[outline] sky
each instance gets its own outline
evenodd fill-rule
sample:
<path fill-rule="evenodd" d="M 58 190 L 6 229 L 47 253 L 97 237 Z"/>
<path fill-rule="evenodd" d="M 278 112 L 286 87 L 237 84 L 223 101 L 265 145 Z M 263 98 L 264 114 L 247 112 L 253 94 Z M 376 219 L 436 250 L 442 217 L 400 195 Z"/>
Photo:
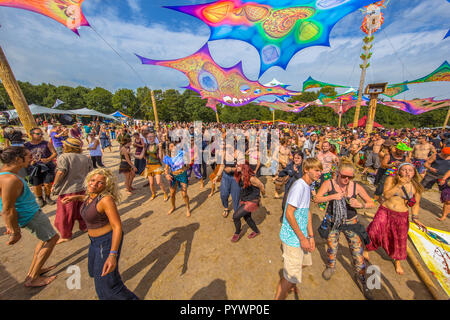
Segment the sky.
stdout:
<path fill-rule="evenodd" d="M 0 43 L 18 80 L 30 82 L 34 84 L 47 83 L 72 86 L 102 87 L 113 92 L 122 88 L 134 89 L 147 86 L 153 89 L 178 89 L 189 84 L 188 80 L 181 72 L 165 67 L 142 65 L 136 54 L 153 59 L 176 59 L 192 55 L 208 41 L 210 30 L 208 26 L 196 18 L 168 9 L 162 6 L 208 3 L 212 1 L 200 0 L 85 0 L 81 8 L 92 27 L 80 27 L 80 37 L 61 24 L 47 17 L 31 12 L 14 8 L 0 7 Z M 422 77 L 433 71 L 449 58 L 450 48 L 450 37 L 442 40 L 450 27 L 450 0 L 391 0 L 383 11 L 385 24 L 375 34 L 371 65 L 367 72 L 366 84 L 382 82 L 396 83 Z M 359 87 L 362 39 L 365 35 L 360 29 L 364 14 L 358 10 L 341 19 L 330 32 L 330 47 L 309 47 L 297 53 L 290 62 L 286 70 L 274 66 L 264 73 L 259 80 L 263 85 L 274 78 L 290 86 L 291 90 L 301 90 L 303 82 L 310 76 L 319 81 L 355 87 Z M 223 67 L 230 67 L 242 60 L 244 73 L 250 80 L 258 80 L 260 62 L 256 49 L 247 43 L 235 40 L 220 40 L 208 42 L 214 60 Z M 403 99 L 435 97 L 441 99 L 450 98 L 450 84 L 446 82 L 408 85 L 411 89 L 395 98 Z"/>

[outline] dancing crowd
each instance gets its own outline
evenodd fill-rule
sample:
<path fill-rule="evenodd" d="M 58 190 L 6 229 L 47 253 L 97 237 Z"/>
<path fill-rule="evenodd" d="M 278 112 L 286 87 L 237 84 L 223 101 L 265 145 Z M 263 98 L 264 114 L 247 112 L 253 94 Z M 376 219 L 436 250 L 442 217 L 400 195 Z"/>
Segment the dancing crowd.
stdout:
<path fill-rule="evenodd" d="M 88 257 L 89 275 L 93 277 L 98 299 L 138 299 L 122 282 L 118 267 L 124 234 L 117 206 L 122 198 L 116 175 L 123 174 L 125 194 L 130 195 L 137 190 L 132 186 L 137 175 L 146 178 L 150 201 L 156 198 L 160 188 L 164 201 L 170 201 L 169 215 L 176 211 L 176 193 L 180 189 L 188 217 L 192 216 L 188 187 L 198 180 L 202 189 L 211 184 L 209 198 L 214 195 L 218 184 L 224 219 L 231 213 L 235 229 L 230 242 L 238 242 L 242 237 L 242 217 L 251 230 L 249 240 L 262 234 L 251 215 L 261 206 L 261 197 L 282 198 L 280 211 L 283 273 L 275 294 L 275 299 L 284 299 L 302 281 L 302 267 L 312 265 L 311 253 L 315 250 L 315 235 L 327 241 L 327 262 L 322 275 L 326 281 L 335 273 L 340 234 L 343 233 L 349 245 L 355 271 L 355 279 L 366 299 L 374 299 L 367 285 L 366 268 L 370 252 L 382 247 L 393 261 L 398 274 L 405 273 L 400 262 L 406 259 L 409 219 L 424 231 L 426 227 L 419 219 L 420 203 L 423 192 L 436 186 L 441 194 L 442 210 L 439 220 L 444 221 L 450 211 L 450 132 L 439 129 L 377 129 L 369 134 L 361 128 L 353 129 L 303 125 L 231 124 L 211 123 L 207 124 L 172 122 L 155 124 L 151 122 L 108 124 L 96 121 L 86 124 L 76 123 L 68 127 L 47 120 L 26 135 L 16 128 L 4 125 L 2 135 L 4 147 L 0 152 L 0 159 L 4 166 L 0 171 L 1 209 L 9 238 L 8 246 L 21 240 L 21 229 L 27 229 L 39 239 L 25 283 L 27 287 L 45 286 L 54 280 L 55 276 L 43 276 L 55 267 L 43 268 L 56 244 L 71 240 L 74 225 L 77 220 L 81 231 L 87 232 L 91 242 Z M 119 144 L 120 163 L 117 168 L 106 168 L 102 160 L 105 153 L 114 154 L 113 140 Z M 358 209 L 378 208 L 373 220 L 366 229 L 358 220 Z M 323 221 L 317 230 L 313 229 L 310 209 L 313 202 L 323 211 Z M 41 207 L 56 204 L 56 215 L 53 227 Z M 267 181 L 274 184 L 274 195 L 268 195 L 261 178 L 265 175 L 273 177 Z M 357 179 L 375 187 L 374 195 L 370 196 L 367 190 Z"/>

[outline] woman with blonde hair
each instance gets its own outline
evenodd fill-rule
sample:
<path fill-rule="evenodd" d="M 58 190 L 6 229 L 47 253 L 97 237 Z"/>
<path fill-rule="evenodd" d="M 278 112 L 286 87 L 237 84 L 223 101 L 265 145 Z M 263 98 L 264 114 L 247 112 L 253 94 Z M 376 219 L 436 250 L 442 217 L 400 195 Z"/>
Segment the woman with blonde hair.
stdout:
<path fill-rule="evenodd" d="M 399 165 L 396 175 L 387 177 L 384 187 L 383 195 L 385 200 L 378 210 L 373 220 L 369 225 L 367 229 L 371 243 L 366 247 L 368 251 L 376 250 L 381 246 L 394 261 L 396 272 L 400 275 L 404 273 L 400 263 L 401 260 L 406 260 L 407 254 L 407 241 L 409 225 L 409 211 L 411 208 L 412 220 L 419 228 L 426 230 L 426 228 L 418 219 L 421 195 L 424 189 L 419 180 L 419 175 L 414 165 L 410 163 L 406 162 Z M 368 252 L 365 252 L 364 257 L 369 260 Z"/>
<path fill-rule="evenodd" d="M 120 200 L 117 182 L 110 170 L 106 169 L 96 169 L 89 173 L 84 181 L 84 185 L 86 189 L 86 195 L 75 195 L 67 197 L 63 200 L 66 204 L 72 201 L 83 201 L 81 209 L 81 215 L 86 223 L 91 244 L 90 245 L 88 255 L 88 267 L 89 275 L 93 277 L 97 294 L 100 300 L 136 300 L 139 298 L 125 286 L 120 276 L 118 265 L 123 239 L 123 233 L 121 220 L 117 208 L 117 204 Z"/>
<path fill-rule="evenodd" d="M 326 268 L 322 275 L 325 280 L 329 280 L 335 272 L 336 260 L 339 243 L 339 237 L 342 232 L 344 234 L 349 245 L 352 256 L 356 279 L 358 285 L 367 299 L 373 299 L 373 298 L 366 284 L 366 267 L 363 256 L 363 244 L 369 242 L 365 229 L 358 221 L 357 208 L 372 208 L 375 206 L 373 201 L 362 186 L 353 181 L 355 174 L 355 169 L 352 162 L 345 161 L 341 161 L 335 178 L 327 180 L 323 183 L 314 199 L 317 202 L 328 202 L 326 213 L 324 220 L 319 228 L 319 233 L 321 237 L 326 238 L 328 247 L 327 252 L 328 259 Z M 357 198 L 358 196 L 364 201 L 364 205 L 360 203 Z"/>

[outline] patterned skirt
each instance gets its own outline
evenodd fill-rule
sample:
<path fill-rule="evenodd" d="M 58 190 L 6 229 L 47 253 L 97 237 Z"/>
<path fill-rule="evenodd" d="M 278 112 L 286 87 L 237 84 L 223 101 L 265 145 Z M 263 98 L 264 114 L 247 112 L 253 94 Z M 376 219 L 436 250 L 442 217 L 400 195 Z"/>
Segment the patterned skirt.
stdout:
<path fill-rule="evenodd" d="M 388 209 L 382 206 L 380 206 L 373 220 L 369 225 L 367 229 L 371 243 L 365 248 L 369 251 L 377 250 L 381 246 L 391 258 L 395 260 L 406 260 L 407 254 L 407 241 L 409 225 L 409 212 L 399 212 Z"/>

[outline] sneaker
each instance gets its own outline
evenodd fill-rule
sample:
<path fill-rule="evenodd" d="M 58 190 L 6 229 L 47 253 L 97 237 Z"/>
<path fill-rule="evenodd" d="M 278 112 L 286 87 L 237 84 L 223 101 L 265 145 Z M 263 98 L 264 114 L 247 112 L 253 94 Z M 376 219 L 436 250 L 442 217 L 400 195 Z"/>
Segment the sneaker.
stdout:
<path fill-rule="evenodd" d="M 40 208 L 44 207 L 46 203 L 44 200 L 45 199 L 40 198 L 36 198 L 38 199 L 36 200 L 38 205 L 39 205 Z"/>
<path fill-rule="evenodd" d="M 335 268 L 331 268 L 327 267 L 322 274 L 322 277 L 326 280 L 330 280 L 332 276 L 335 272 Z"/>
<path fill-rule="evenodd" d="M 356 282 L 358 286 L 362 292 L 364 296 L 367 300 L 374 300 L 374 298 L 371 291 L 367 286 L 367 284 L 366 282 L 360 275 L 356 274 L 354 276 Z"/>

